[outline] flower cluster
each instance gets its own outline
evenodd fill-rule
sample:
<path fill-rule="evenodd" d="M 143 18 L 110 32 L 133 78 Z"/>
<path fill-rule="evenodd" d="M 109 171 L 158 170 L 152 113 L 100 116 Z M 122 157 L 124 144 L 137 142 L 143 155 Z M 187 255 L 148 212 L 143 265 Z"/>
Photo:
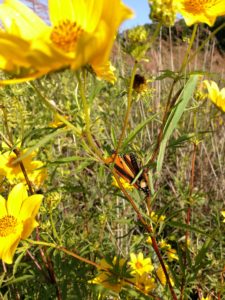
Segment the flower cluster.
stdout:
<path fill-rule="evenodd" d="M 100 260 L 99 274 L 93 279 L 88 282 L 94 284 L 99 284 L 103 286 L 107 289 L 111 290 L 117 293 L 121 291 L 122 287 L 126 285 L 127 284 L 124 278 L 123 277 L 122 271 L 121 271 L 125 265 L 125 260 L 114 257 L 113 261 L 110 263 L 104 259 Z"/>
<path fill-rule="evenodd" d="M 166 243 L 166 241 L 162 239 L 159 243 L 159 246 L 162 251 L 165 252 L 166 255 L 169 261 L 176 260 L 178 260 L 178 256 L 176 250 L 172 248 L 170 244 Z"/>
<path fill-rule="evenodd" d="M 136 277 L 134 277 L 133 281 L 135 284 L 136 288 L 142 292 L 147 295 L 150 292 L 156 288 L 156 285 L 154 277 L 152 276 L 152 272 L 154 269 L 154 267 L 150 258 L 144 258 L 143 253 L 139 252 L 137 255 L 133 253 L 130 254 L 130 262 L 128 262 L 128 266 L 129 264 L 131 268 L 131 274 Z"/>
<path fill-rule="evenodd" d="M 173 26 L 175 22 L 176 14 L 177 10 L 173 0 L 151 0 L 153 1 L 149 1 L 149 2 L 151 9 L 150 17 L 153 21 L 154 20 L 161 22 L 166 26 Z"/>
<path fill-rule="evenodd" d="M 124 189 L 129 190 L 133 190 L 134 188 L 134 186 L 126 181 L 126 180 L 121 177 L 119 177 L 120 182 L 124 188 Z M 112 179 L 113 179 L 112 185 L 118 188 L 120 188 L 118 183 L 115 177 L 113 175 Z"/>

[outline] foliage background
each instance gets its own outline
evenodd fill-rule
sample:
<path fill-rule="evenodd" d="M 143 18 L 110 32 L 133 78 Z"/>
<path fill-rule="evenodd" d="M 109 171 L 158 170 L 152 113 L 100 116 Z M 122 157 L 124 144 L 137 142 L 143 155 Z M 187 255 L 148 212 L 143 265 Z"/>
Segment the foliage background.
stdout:
<path fill-rule="evenodd" d="M 84 122 L 76 77 L 71 72 L 64 70 L 35 81 L 33 85 L 29 83 L 11 86 L 0 89 L 1 103 L 7 110 L 7 121 L 15 140 L 21 140 L 24 148 L 35 147 L 38 151 L 38 158 L 45 162 L 48 169 L 48 180 L 39 192 L 45 193 L 45 200 L 40 215 L 40 231 L 42 240 L 62 244 L 68 249 L 95 261 L 107 256 L 121 255 L 128 258 L 130 252 L 142 251 L 154 255 L 151 246 L 146 243 L 147 236 L 138 222 L 135 214 L 118 189 L 112 185 L 112 179 L 109 171 L 86 147 L 84 137 L 78 137 L 62 125 L 60 129 L 49 126 L 55 117 L 46 109 L 40 96 L 34 87 L 47 99 L 54 102 L 77 128 L 84 129 Z M 206 100 L 202 100 L 196 95 L 189 104 L 168 146 L 161 174 L 150 173 L 156 193 L 153 200 L 154 211 L 167 216 L 164 226 L 159 230 L 158 237 L 167 239 L 180 254 L 185 234 L 185 207 L 190 204 L 193 210 L 191 237 L 192 245 L 185 272 L 188 283 L 187 294 L 190 299 L 194 299 L 195 290 L 200 287 L 206 291 L 219 291 L 223 294 L 225 290 L 221 273 L 224 263 L 224 226 L 221 222 L 220 212 L 224 207 L 225 180 L 224 175 L 224 151 L 225 147 L 224 114 Z M 184 32 L 181 23 L 174 29 L 162 32 L 153 49 L 145 57 L 149 60 L 140 64 L 138 72 L 150 80 L 147 92 L 141 95 L 137 95 L 133 105 L 129 123 L 128 134 L 135 130 L 144 120 L 150 119 L 142 129 L 138 131 L 122 150 L 123 153 L 134 152 L 143 166 L 152 152 L 165 106 L 166 97 L 171 81 L 169 73 L 163 70 L 178 70 L 190 31 Z M 130 42 L 126 32 L 119 36 L 113 51 L 112 59 L 117 70 L 118 82 L 114 86 L 90 77 L 87 82 L 87 95 L 91 104 L 92 132 L 101 150 L 106 156 L 111 154 L 121 130 L 126 104 L 127 91 L 133 60 L 125 51 Z M 49 282 L 45 269 L 39 271 L 21 246 L 15 265 L 7 267 L 7 274 L 3 273 L 1 278 L 8 281 L 1 289 L 1 298 L 6 299 L 55 299 L 57 291 L 54 282 Z M 87 283 L 97 274 L 95 269 L 56 250 L 46 249 L 54 267 L 55 277 L 63 299 L 99 299 L 99 287 Z M 224 57 L 216 39 L 207 44 L 205 48 L 195 59 L 189 67 L 192 72 L 200 70 L 224 86 Z M 191 157 L 193 149 L 193 141 L 198 141 L 193 193 L 190 201 L 189 190 Z M 146 297 L 130 290 L 121 293 L 121 299 L 144 299 Z M 133 190 L 132 195 L 139 205 L 143 207 L 143 194 Z M 209 34 L 208 29 L 204 27 L 199 30 L 195 48 L 203 37 Z M 36 258 L 38 264 L 42 264 L 37 248 L 29 249 Z M 105 290 L 102 295 L 108 299 L 114 299 L 111 292 Z M 179 277 L 182 273 L 178 267 L 174 266 L 174 273 Z M 170 299 L 166 290 L 162 292 L 162 299 Z M 7 188 L 7 183 L 3 182 L 2 191 Z M 5 131 L 4 123 L 1 123 L 1 132 Z M 151 26 L 146 26 L 147 30 L 152 31 Z M 181 258 L 178 263 L 182 271 Z"/>

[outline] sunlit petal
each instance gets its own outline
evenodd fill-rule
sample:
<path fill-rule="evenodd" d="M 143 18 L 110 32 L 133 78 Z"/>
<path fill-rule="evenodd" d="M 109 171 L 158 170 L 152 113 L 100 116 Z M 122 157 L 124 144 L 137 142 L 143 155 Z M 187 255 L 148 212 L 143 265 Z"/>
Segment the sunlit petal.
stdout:
<path fill-rule="evenodd" d="M 23 185 L 25 184 L 20 183 L 15 186 L 9 194 L 7 204 L 7 208 L 8 214 L 13 216 L 15 217 L 19 217 L 21 208 L 23 202 L 28 196 L 28 194 L 25 186 Z"/>

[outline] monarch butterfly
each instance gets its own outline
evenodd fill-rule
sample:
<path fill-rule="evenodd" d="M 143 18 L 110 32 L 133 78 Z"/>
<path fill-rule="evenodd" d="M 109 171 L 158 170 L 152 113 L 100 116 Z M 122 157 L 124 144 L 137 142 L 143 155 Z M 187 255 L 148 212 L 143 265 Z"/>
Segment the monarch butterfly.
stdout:
<path fill-rule="evenodd" d="M 143 172 L 138 165 L 135 155 L 133 153 L 129 153 L 131 154 L 117 155 L 113 154 L 109 159 L 109 162 L 114 162 L 114 169 L 118 175 L 129 183 L 133 185 L 136 189 L 141 190 L 146 194 L 148 195 L 149 193 L 148 185 L 145 178 L 144 177 Z"/>

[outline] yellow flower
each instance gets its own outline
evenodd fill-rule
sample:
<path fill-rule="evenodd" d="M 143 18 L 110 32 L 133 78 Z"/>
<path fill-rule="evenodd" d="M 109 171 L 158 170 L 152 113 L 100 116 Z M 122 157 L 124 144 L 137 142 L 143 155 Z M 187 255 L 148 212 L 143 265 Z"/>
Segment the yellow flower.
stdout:
<path fill-rule="evenodd" d="M 0 18 L 5 28 L 5 32 L 1 31 L 0 40 L 1 53 L 0 60 L 0 65 L 4 70 L 15 71 L 19 68 L 25 72 L 24 80 L 44 74 L 68 66 L 73 69 L 77 69 L 85 65 L 90 64 L 96 72 L 98 76 L 102 75 L 107 78 L 106 73 L 107 65 L 109 74 L 112 70 L 108 62 L 111 50 L 118 28 L 123 21 L 133 16 L 132 11 L 119 0 L 57 0 L 59 1 L 49 0 L 49 16 L 51 23 L 51 27 L 41 19 L 31 10 L 17 0 L 6 0 L 0 6 Z M 99 71 L 103 67 L 103 74 Z"/>
<path fill-rule="evenodd" d="M 106 289 L 107 289 L 111 290 L 117 293 L 119 293 L 124 285 L 125 285 L 125 282 L 122 280 L 114 279 L 111 274 L 106 272 L 102 272 L 96 277 L 92 280 L 88 282 L 90 283 L 103 285 Z"/>
<path fill-rule="evenodd" d="M 142 292 L 147 295 L 148 295 L 148 293 L 152 291 L 156 288 L 155 279 L 150 276 L 149 274 L 145 273 L 140 276 L 141 275 L 137 275 L 134 281 L 135 283 L 135 287 Z"/>
<path fill-rule="evenodd" d="M 224 0 L 174 0 L 174 4 L 177 5 L 177 9 L 179 13 L 181 13 L 184 18 L 187 25 L 190 26 L 196 23 L 205 23 L 209 25 L 209 26 L 213 26 L 215 21 L 218 16 L 222 16 L 225 15 L 225 9 Z"/>
<path fill-rule="evenodd" d="M 54 120 L 47 125 L 52 128 L 56 128 L 60 127 L 65 126 L 65 122 L 64 124 L 59 118 L 57 114 L 54 115 Z M 64 117 L 67 121 L 68 117 L 68 116 L 64 116 Z"/>
<path fill-rule="evenodd" d="M 134 188 L 134 186 L 129 183 L 124 179 L 121 177 L 119 177 L 119 179 L 124 188 L 128 190 L 133 190 Z M 119 188 L 120 188 L 117 182 L 117 181 L 113 175 L 112 178 L 113 180 L 112 185 L 113 185 Z"/>
<path fill-rule="evenodd" d="M 94 72 L 98 78 L 103 79 L 113 84 L 115 83 L 117 79 L 114 73 L 115 69 L 116 71 L 115 66 L 114 68 L 108 60 L 105 64 L 99 65 L 93 65 L 92 63 L 92 67 L 94 71 Z"/>
<path fill-rule="evenodd" d="M 170 261 L 174 260 L 178 260 L 178 258 L 177 251 L 174 249 L 171 248 L 167 250 L 166 253 L 169 260 Z"/>
<path fill-rule="evenodd" d="M 167 256 L 169 260 L 170 261 L 174 260 L 178 260 L 178 256 L 176 250 L 174 249 L 172 249 L 171 245 L 167 243 L 166 242 L 163 238 L 159 243 L 160 248 L 165 251 Z"/>
<path fill-rule="evenodd" d="M 137 255 L 133 253 L 130 254 L 131 261 L 127 264 L 130 265 L 133 270 L 132 269 L 131 274 L 139 274 L 140 276 L 144 274 L 144 273 L 148 273 L 152 271 L 154 268 L 153 266 L 150 258 L 144 258 L 143 253 L 141 252 Z"/>
<path fill-rule="evenodd" d="M 138 93 L 142 93 L 146 92 L 148 88 L 147 86 L 147 82 L 144 76 L 137 74 L 135 74 L 133 85 L 133 89 Z"/>
<path fill-rule="evenodd" d="M 117 293 L 119 293 L 121 290 L 123 286 L 127 284 L 122 278 L 120 278 L 119 274 L 114 274 L 113 269 L 114 267 L 117 263 L 117 259 L 115 256 L 112 262 L 113 265 L 111 265 L 104 259 L 101 260 L 99 269 L 101 270 L 100 274 L 93 279 L 88 282 L 91 283 L 96 284 L 100 284 L 102 285 L 107 289 L 111 290 Z M 119 262 L 119 267 L 123 267 L 125 263 L 125 261 L 124 259 L 120 259 Z M 106 271 L 109 270 L 108 272 Z"/>
<path fill-rule="evenodd" d="M 162 266 L 159 266 L 156 271 L 157 276 L 162 285 L 165 286 L 167 283 L 166 277 L 164 271 L 163 272 Z M 170 279 L 171 285 L 174 286 L 174 282 L 171 277 L 169 277 Z M 166 268 L 168 271 L 168 267 L 166 264 Z"/>
<path fill-rule="evenodd" d="M 221 211 L 221 213 L 224 219 L 223 221 L 225 224 L 225 211 Z"/>
<path fill-rule="evenodd" d="M 160 215 L 160 218 L 159 215 L 157 215 L 153 210 L 150 215 L 150 217 L 154 223 L 161 222 L 159 223 L 163 223 L 166 217 L 165 215 Z"/>
<path fill-rule="evenodd" d="M 151 236 L 148 236 L 146 240 L 146 243 L 150 245 L 152 245 L 152 240 Z"/>
<path fill-rule="evenodd" d="M 43 196 L 44 195 L 33 195 L 28 197 L 27 191 L 24 185 L 21 183 L 16 185 L 9 194 L 7 202 L 1 195 L 0 198 L 0 258 L 6 263 L 11 264 L 13 259 L 14 254 L 19 243 L 21 239 L 26 239 L 32 232 L 34 228 L 38 226 L 38 224 L 35 218 L 38 212 Z"/>
<path fill-rule="evenodd" d="M 11 184 L 17 183 L 20 182 L 26 182 L 24 175 L 22 171 L 20 162 L 13 163 L 18 158 L 16 154 L 14 152 L 8 151 L 7 152 L 0 154 L 0 175 L 5 176 Z M 47 175 L 46 170 L 45 168 L 41 168 L 45 165 L 40 161 L 32 161 L 32 160 L 36 154 L 35 152 L 32 152 L 23 159 L 22 160 L 23 165 L 25 169 L 29 179 L 32 183 L 38 186 L 42 184 L 45 179 Z M 26 149 L 20 152 L 20 156 L 22 156 L 26 153 Z"/>
<path fill-rule="evenodd" d="M 201 299 L 199 300 L 211 300 L 211 297 L 209 296 L 205 297 L 201 297 Z"/>
<path fill-rule="evenodd" d="M 211 101 L 224 112 L 225 112 L 225 88 L 222 88 L 220 91 L 217 84 L 215 83 L 217 82 L 205 80 L 204 83 L 206 86 L 208 90 L 208 95 Z"/>

